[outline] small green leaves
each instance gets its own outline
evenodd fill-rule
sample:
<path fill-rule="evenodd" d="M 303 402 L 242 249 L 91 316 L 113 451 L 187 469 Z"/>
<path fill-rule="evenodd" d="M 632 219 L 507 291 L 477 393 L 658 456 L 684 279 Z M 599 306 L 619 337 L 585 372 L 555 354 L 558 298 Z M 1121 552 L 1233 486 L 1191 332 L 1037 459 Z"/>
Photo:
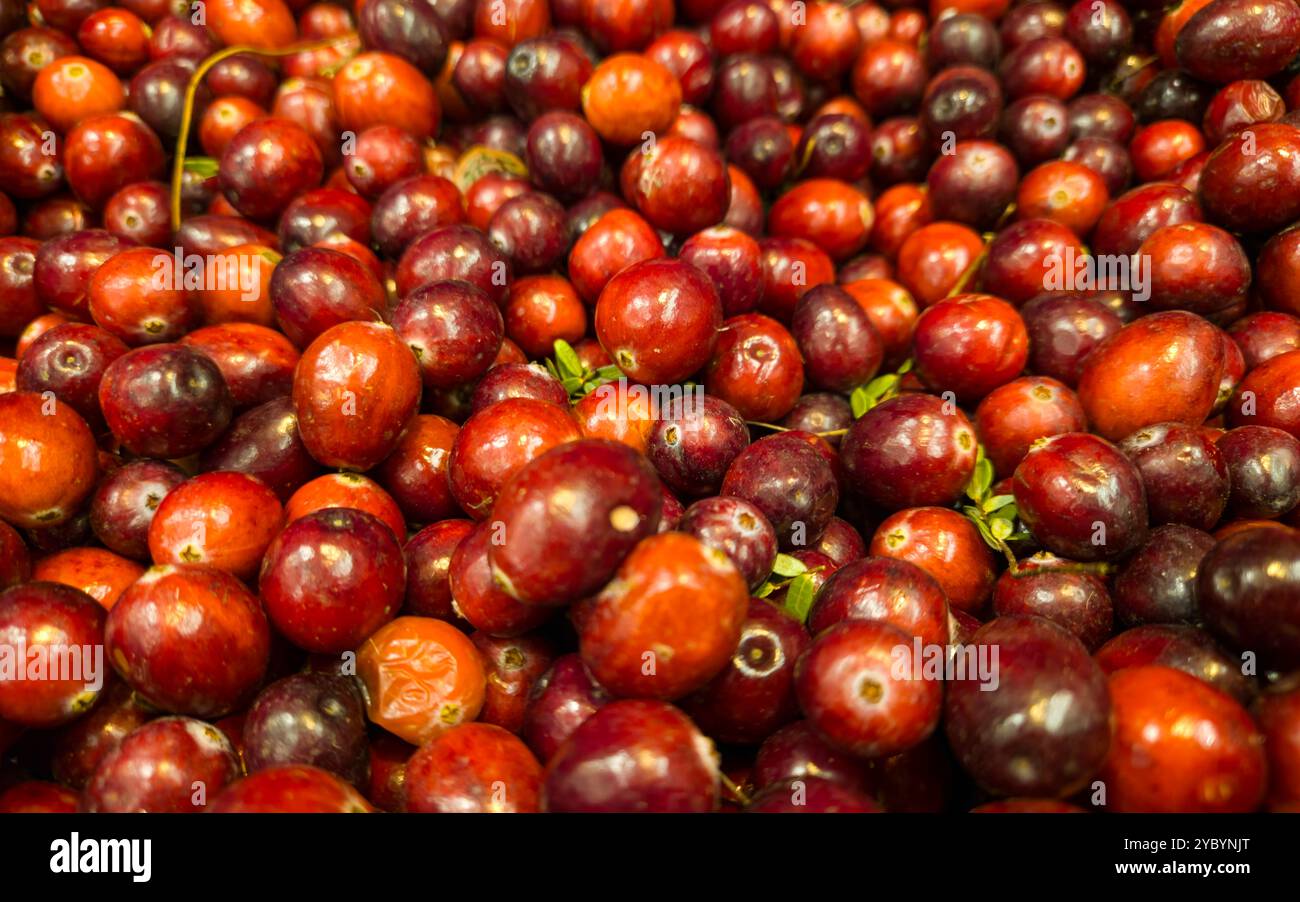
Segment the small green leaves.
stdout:
<path fill-rule="evenodd" d="M 850 395 L 850 403 L 854 419 L 859 418 L 883 401 L 895 396 L 898 392 L 902 377 L 912 369 L 913 361 L 909 358 L 895 372 L 878 376 L 864 385 L 854 389 Z"/>
<path fill-rule="evenodd" d="M 1014 556 L 1008 544 L 1028 539 L 1030 535 L 1018 518 L 1018 513 L 1013 494 L 990 495 L 995 475 L 992 463 L 986 456 L 984 448 L 981 444 L 978 449 L 976 464 L 965 491 L 966 498 L 973 504 L 962 505 L 961 511 L 975 526 L 986 544 L 1007 556 L 1009 561 L 1014 561 Z"/>
<path fill-rule="evenodd" d="M 802 561 L 790 555 L 779 553 L 776 557 L 772 573 L 783 577 L 792 578 L 807 572 L 808 568 Z"/>
<path fill-rule="evenodd" d="M 555 358 L 545 360 L 546 368 L 564 387 L 574 401 L 581 399 L 601 385 L 623 378 L 623 374 L 617 366 L 607 365 L 595 370 L 587 369 L 572 346 L 561 339 L 554 342 Z"/>
<path fill-rule="evenodd" d="M 781 601 L 781 608 L 801 622 L 805 621 L 816 597 L 817 575 L 822 569 L 821 567 L 808 568 L 802 561 L 792 555 L 777 554 L 772 573 L 754 592 L 755 597 L 765 598 L 780 590 L 784 590 L 784 597 Z"/>
<path fill-rule="evenodd" d="M 815 599 L 816 595 L 814 572 L 808 571 L 794 578 L 789 584 L 783 606 L 785 611 L 800 622 L 805 622 Z"/>
<path fill-rule="evenodd" d="M 184 162 L 184 170 L 198 175 L 204 178 L 210 178 L 216 176 L 219 170 L 219 165 L 218 161 L 210 157 L 187 157 Z"/>

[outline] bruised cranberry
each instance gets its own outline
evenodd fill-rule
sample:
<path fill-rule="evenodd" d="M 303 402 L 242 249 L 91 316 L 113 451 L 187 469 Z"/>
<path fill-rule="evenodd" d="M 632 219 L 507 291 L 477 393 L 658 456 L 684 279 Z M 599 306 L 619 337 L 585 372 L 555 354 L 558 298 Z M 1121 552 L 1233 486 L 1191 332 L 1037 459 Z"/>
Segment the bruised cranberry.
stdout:
<path fill-rule="evenodd" d="M 719 804 L 720 782 L 717 757 L 711 742 L 677 709 L 665 703 L 647 700 L 622 700 L 605 705 L 584 721 L 548 763 L 544 779 L 543 808 L 552 812 L 702 812 L 714 810 Z"/>
<path fill-rule="evenodd" d="M 270 768 L 236 781 L 215 798 L 209 807 L 211 812 L 245 814 L 288 813 L 366 813 L 374 810 L 355 788 L 327 771 L 308 766 L 296 765 Z"/>
<path fill-rule="evenodd" d="M 850 486 L 875 504 L 892 510 L 925 505 L 949 505 L 959 498 L 975 469 L 977 443 L 973 426 L 957 406 L 932 395 L 907 394 L 882 402 L 857 420 L 842 440 L 840 452 Z"/>
<path fill-rule="evenodd" d="M 363 698 L 353 678 L 327 673 L 299 673 L 276 681 L 261 691 L 250 707 L 243 726 L 243 758 L 249 774 L 275 767 L 294 765 L 308 765 L 321 768 L 355 785 L 361 785 L 366 778 L 369 760 Z"/>
<path fill-rule="evenodd" d="M 151 812 L 184 813 L 198 811 L 205 807 L 210 793 L 214 796 L 240 775 L 239 761 L 229 739 L 218 729 L 203 721 L 185 717 L 162 717 L 140 726 L 104 757 L 86 784 L 79 809 L 86 812 Z"/>
<path fill-rule="evenodd" d="M 391 621 L 372 634 L 357 654 L 357 673 L 365 688 L 368 714 L 372 722 L 413 744 L 420 744 L 461 723 L 471 721 L 480 713 L 485 697 L 486 674 L 480 654 L 468 638 L 454 626 L 431 618 L 404 616 Z"/>
<path fill-rule="evenodd" d="M 397 614 L 405 588 L 405 562 L 395 536 L 377 518 L 358 510 L 332 508 L 312 513 L 289 524 L 270 545 L 262 562 L 259 590 L 269 616 L 279 632 L 300 648 L 319 653 L 337 653 L 356 648 L 364 639 Z"/>
<path fill-rule="evenodd" d="M 510 594 L 528 604 L 561 605 L 593 592 L 607 581 L 629 550 L 657 527 L 662 502 L 655 475 L 646 461 L 623 444 L 598 440 L 587 440 L 551 450 L 522 468 L 501 491 L 491 515 L 499 525 L 503 540 L 489 549 L 494 580 Z M 541 537 L 531 528 L 560 502 L 570 511 L 562 520 L 548 517 L 549 527 Z"/>
<path fill-rule="evenodd" d="M 1136 467 L 1108 441 L 1083 433 L 1068 433 L 1047 438 L 1029 452 L 1014 473 L 1013 486 L 1018 512 L 1031 533 L 1051 551 L 1075 560 L 1094 561 L 1122 558 L 1142 544 L 1147 531 L 1147 504 L 1141 477 Z"/>
<path fill-rule="evenodd" d="M 1254 810 L 1262 800 L 1266 787 L 1266 763 L 1262 735 L 1245 710 L 1235 700 L 1192 676 L 1162 665 L 1121 669 L 1110 677 L 1110 692 L 1114 707 L 1115 729 L 1112 748 L 1100 776 L 1108 788 L 1107 807 L 1119 812 L 1222 812 Z M 1179 724 L 1197 722 L 1197 734 L 1191 737 Z"/>
<path fill-rule="evenodd" d="M 15 676 L 8 676 L 0 686 L 0 718 L 30 727 L 47 728 L 62 725 L 88 710 L 103 690 L 105 677 L 103 655 L 105 612 L 95 600 L 80 590 L 54 582 L 34 581 L 10 588 L 0 594 L 0 633 L 6 637 L 10 659 L 8 667 Z"/>
<path fill-rule="evenodd" d="M 236 578 L 226 572 L 199 565 L 153 567 L 122 594 L 109 614 L 105 629 L 106 652 L 116 671 L 144 698 L 165 711 L 207 718 L 218 717 L 235 710 L 250 698 L 267 668 L 271 636 L 261 604 Z"/>

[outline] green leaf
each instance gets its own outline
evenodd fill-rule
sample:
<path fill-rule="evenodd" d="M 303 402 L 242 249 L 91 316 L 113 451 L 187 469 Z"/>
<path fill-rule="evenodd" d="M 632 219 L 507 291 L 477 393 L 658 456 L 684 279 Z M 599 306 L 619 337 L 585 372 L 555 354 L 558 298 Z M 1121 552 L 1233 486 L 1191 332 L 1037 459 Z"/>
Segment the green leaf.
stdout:
<path fill-rule="evenodd" d="M 850 395 L 850 402 L 852 414 L 855 419 L 862 417 L 870 408 L 871 404 L 866 392 L 865 386 L 860 386 L 854 389 Z"/>
<path fill-rule="evenodd" d="M 624 375 L 620 368 L 612 364 L 598 368 L 595 372 L 596 377 L 602 382 L 614 381 L 624 377 Z"/>
<path fill-rule="evenodd" d="M 794 578 L 789 584 L 783 607 L 790 614 L 801 622 L 805 621 L 815 599 L 814 579 L 812 572 L 806 572 Z"/>
<path fill-rule="evenodd" d="M 776 557 L 772 572 L 777 575 L 785 577 L 796 577 L 808 571 L 807 566 L 800 560 L 790 555 L 779 553 Z"/>
<path fill-rule="evenodd" d="M 1013 522 L 1017 521 L 1018 511 L 1014 503 L 1010 503 L 1002 506 L 988 515 L 989 519 L 1001 519 L 1009 522 Z"/>
<path fill-rule="evenodd" d="M 980 507 L 983 512 L 987 514 L 993 514 L 1003 508 L 1014 503 L 1014 495 L 1007 494 L 991 496 L 980 503 Z M 1012 514 L 1014 517 L 1015 513 L 1013 510 Z"/>
<path fill-rule="evenodd" d="M 209 157 L 188 157 L 184 163 L 184 170 L 201 176 L 205 178 L 210 178 L 218 174 L 219 168 L 219 164 L 217 160 Z"/>
<path fill-rule="evenodd" d="M 776 587 L 771 581 L 765 580 L 754 592 L 755 597 L 763 598 L 772 594 Z"/>
<path fill-rule="evenodd" d="M 565 341 L 558 339 L 554 342 L 555 358 L 559 367 L 564 374 L 580 377 L 584 375 L 585 369 L 575 350 Z"/>
<path fill-rule="evenodd" d="M 1011 537 L 1014 531 L 1013 523 L 1009 520 L 1001 518 L 995 518 L 989 524 L 989 530 L 994 538 L 1003 541 L 1005 541 Z"/>
<path fill-rule="evenodd" d="M 985 458 L 980 457 L 977 461 L 972 477 L 966 488 L 966 496 L 978 504 L 987 494 L 992 484 L 994 473 L 992 463 Z"/>
<path fill-rule="evenodd" d="M 897 370 L 896 372 L 899 376 L 907 374 L 913 369 L 914 361 L 912 358 L 908 358 Z"/>

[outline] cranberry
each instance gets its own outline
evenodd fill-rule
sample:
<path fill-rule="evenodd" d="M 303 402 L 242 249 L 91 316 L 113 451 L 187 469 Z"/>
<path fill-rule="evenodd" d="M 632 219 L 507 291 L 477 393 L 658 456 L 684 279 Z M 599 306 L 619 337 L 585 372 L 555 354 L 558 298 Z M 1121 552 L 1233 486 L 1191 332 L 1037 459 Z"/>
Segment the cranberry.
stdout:
<path fill-rule="evenodd" d="M 812 545 L 819 539 L 833 515 L 839 495 L 835 473 L 827 457 L 814 446 L 797 435 L 784 433 L 762 439 L 747 448 L 733 461 L 722 482 L 721 493 L 748 500 L 761 510 L 775 530 L 782 547 L 787 549 Z"/>
<path fill-rule="evenodd" d="M 1181 311 L 1170 311 L 1143 317 L 1101 343 L 1085 360 L 1078 384 L 1079 397 L 1092 428 L 1107 439 L 1118 440 L 1143 427 L 1167 420 L 1198 426 L 1208 416 L 1218 393 L 1224 353 L 1220 331 L 1196 315 Z"/>
<path fill-rule="evenodd" d="M 1300 441 L 1282 430 L 1261 426 L 1243 426 L 1231 430 L 1219 437 L 1216 444 L 1228 471 L 1230 484 L 1229 509 L 1236 517 L 1266 519 L 1280 516 L 1292 510 L 1300 500 Z"/>
<path fill-rule="evenodd" d="M 890 624 L 908 636 L 919 637 L 924 644 L 946 644 L 948 632 L 948 605 L 942 588 L 925 570 L 910 561 L 876 556 L 851 561 L 831 574 L 822 587 L 808 617 L 808 626 L 816 635 L 842 621 L 875 620 Z"/>
<path fill-rule="evenodd" d="M 1091 561 L 1121 558 L 1137 548 L 1146 539 L 1147 505 L 1142 479 L 1136 467 L 1115 447 L 1102 439 L 1083 433 L 1068 433 L 1047 438 L 1029 452 L 1014 473 L 1013 489 L 1019 514 L 1035 537 L 1053 552 L 1076 560 Z"/>
<path fill-rule="evenodd" d="M 1179 423 L 1160 423 L 1137 430 L 1121 442 L 1119 447 L 1137 467 L 1147 491 L 1149 516 L 1153 524 L 1176 523 L 1203 530 L 1212 528 L 1220 519 L 1229 498 L 1230 474 L 1224 456 L 1212 439 L 1199 429 Z"/>
<path fill-rule="evenodd" d="M 211 444 L 230 422 L 233 412 L 233 400 L 219 368 L 206 356 L 182 344 L 162 344 L 136 349 L 116 359 L 106 370 L 99 388 L 99 402 L 108 426 L 125 447 L 137 454 L 165 458 L 178 458 L 194 453 Z"/>
<path fill-rule="evenodd" d="M 268 615 L 280 633 L 298 646 L 313 652 L 336 653 L 352 649 L 396 614 L 405 590 L 405 563 L 395 536 L 377 518 L 358 510 L 330 508 L 307 515 L 289 524 L 270 545 L 262 562 L 259 587 Z M 332 550 L 327 556 L 319 551 L 324 545 Z"/>
<path fill-rule="evenodd" d="M 589 440 L 550 450 L 522 468 L 504 487 L 491 513 L 502 535 L 489 551 L 494 581 L 519 600 L 529 604 L 561 605 L 589 594 L 605 583 L 631 548 L 657 528 L 662 501 L 651 466 L 625 445 L 601 440 Z M 571 514 L 562 522 L 554 522 L 542 538 L 529 527 L 559 502 L 569 507 Z"/>
<path fill-rule="evenodd" d="M 81 810 L 91 812 L 193 812 L 206 806 L 209 793 L 214 796 L 240 775 L 239 761 L 229 739 L 218 729 L 202 721 L 186 717 L 163 717 L 138 727 L 102 759 L 87 783 L 81 801 Z"/>
<path fill-rule="evenodd" d="M 154 567 L 127 589 L 110 611 L 105 628 L 106 652 L 118 673 L 145 699 L 168 712 L 211 718 L 230 713 L 251 698 L 267 667 L 271 637 L 261 603 L 233 575 L 200 565 Z"/>
<path fill-rule="evenodd" d="M 832 745 L 865 757 L 883 757 L 909 749 L 925 739 L 939 723 L 942 692 L 938 682 L 900 673 L 894 663 L 897 647 L 910 648 L 909 636 L 899 629 L 881 621 L 851 620 L 833 626 L 819 635 L 795 665 L 795 687 L 799 702 L 812 727 Z"/>
<path fill-rule="evenodd" d="M 712 745 L 679 710 L 665 703 L 647 700 L 622 700 L 605 705 L 583 722 L 549 761 L 544 778 L 543 805 L 546 811 L 572 811 L 704 812 L 718 807 L 720 789 L 717 757 Z"/>
<path fill-rule="evenodd" d="M 893 510 L 918 506 L 951 504 L 960 496 L 974 471 L 977 452 L 976 432 L 968 419 L 954 404 L 931 395 L 907 394 L 884 401 L 855 422 L 841 443 L 840 454 L 851 486 L 874 504 Z"/>
<path fill-rule="evenodd" d="M 1248 811 L 1258 807 L 1266 787 L 1266 763 L 1261 734 L 1245 710 L 1230 697 L 1191 676 L 1168 667 L 1150 666 L 1122 669 L 1109 678 L 1116 723 L 1112 748 L 1101 775 L 1108 789 L 1107 806 L 1120 812 L 1147 811 Z M 1211 741 L 1202 742 L 1174 727 L 1186 718 L 1194 718 Z"/>
<path fill-rule="evenodd" d="M 47 728 L 64 724 L 91 708 L 104 686 L 103 649 L 105 629 L 105 611 L 94 599 L 77 589 L 54 582 L 32 581 L 8 589 L 0 594 L 0 630 L 11 644 L 12 666 L 20 671 L 19 679 L 7 679 L 0 689 L 0 718 L 30 727 Z M 18 658 L 18 648 L 26 649 L 25 656 Z M 66 666 L 55 667 L 55 662 L 65 662 Z"/>
<path fill-rule="evenodd" d="M 968 519 L 954 511 L 942 508 L 922 507 L 898 512 L 881 522 L 870 545 L 870 554 L 894 558 L 915 564 L 935 578 L 953 607 L 970 612 L 979 611 L 984 605 L 992 590 L 995 573 L 993 556 L 974 526 Z"/>
<path fill-rule="evenodd" d="M 369 760 L 365 728 L 364 702 L 359 689 L 352 678 L 325 673 L 299 673 L 274 682 L 261 691 L 251 706 L 244 722 L 242 737 L 243 759 L 250 774 L 276 767 L 296 765 L 309 765 L 323 769 L 355 785 L 362 785 L 366 777 Z"/>
<path fill-rule="evenodd" d="M 373 811 L 369 803 L 350 785 L 327 771 L 303 765 L 270 768 L 236 781 L 215 798 L 209 807 L 209 811 L 221 813 L 363 813 Z"/>
<path fill-rule="evenodd" d="M 1300 541 L 1294 531 L 1250 528 L 1226 537 L 1211 549 L 1201 561 L 1198 577 L 1198 598 L 1202 616 L 1214 632 L 1228 640 L 1234 647 L 1255 650 L 1265 662 L 1281 667 L 1292 667 L 1300 654 L 1300 648 L 1294 640 L 1293 617 L 1286 605 L 1286 600 L 1295 594 L 1294 562 L 1300 552 Z"/>
<path fill-rule="evenodd" d="M 483 656 L 488 669 L 487 689 L 483 708 L 480 714 L 480 721 L 500 727 L 518 735 L 523 729 L 530 694 L 549 668 L 555 656 L 552 642 L 541 636 L 527 636 L 515 638 L 496 638 L 482 632 L 477 632 L 470 637 Z"/>
<path fill-rule="evenodd" d="M 577 727 L 611 699 L 607 693 L 594 680 L 578 654 L 570 654 L 559 657 L 532 689 L 524 717 L 523 735 L 528 744 L 542 761 L 549 761 Z"/>

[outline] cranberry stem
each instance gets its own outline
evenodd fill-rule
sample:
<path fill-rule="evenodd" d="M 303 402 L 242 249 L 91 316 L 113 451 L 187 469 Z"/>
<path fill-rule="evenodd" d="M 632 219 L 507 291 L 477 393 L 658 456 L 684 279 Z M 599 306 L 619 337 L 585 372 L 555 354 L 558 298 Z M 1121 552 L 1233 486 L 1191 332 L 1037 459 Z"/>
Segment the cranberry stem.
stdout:
<path fill-rule="evenodd" d="M 244 53 L 272 57 L 281 57 L 326 48 L 353 39 L 354 35 L 349 34 L 322 40 L 297 43 L 284 48 L 261 48 L 243 45 L 230 46 L 217 51 L 203 60 L 194 71 L 187 86 L 173 164 L 171 191 L 171 217 L 174 230 L 178 230 L 182 222 L 181 194 L 187 146 L 192 123 L 197 91 L 204 77 L 215 65 L 228 58 Z"/>

